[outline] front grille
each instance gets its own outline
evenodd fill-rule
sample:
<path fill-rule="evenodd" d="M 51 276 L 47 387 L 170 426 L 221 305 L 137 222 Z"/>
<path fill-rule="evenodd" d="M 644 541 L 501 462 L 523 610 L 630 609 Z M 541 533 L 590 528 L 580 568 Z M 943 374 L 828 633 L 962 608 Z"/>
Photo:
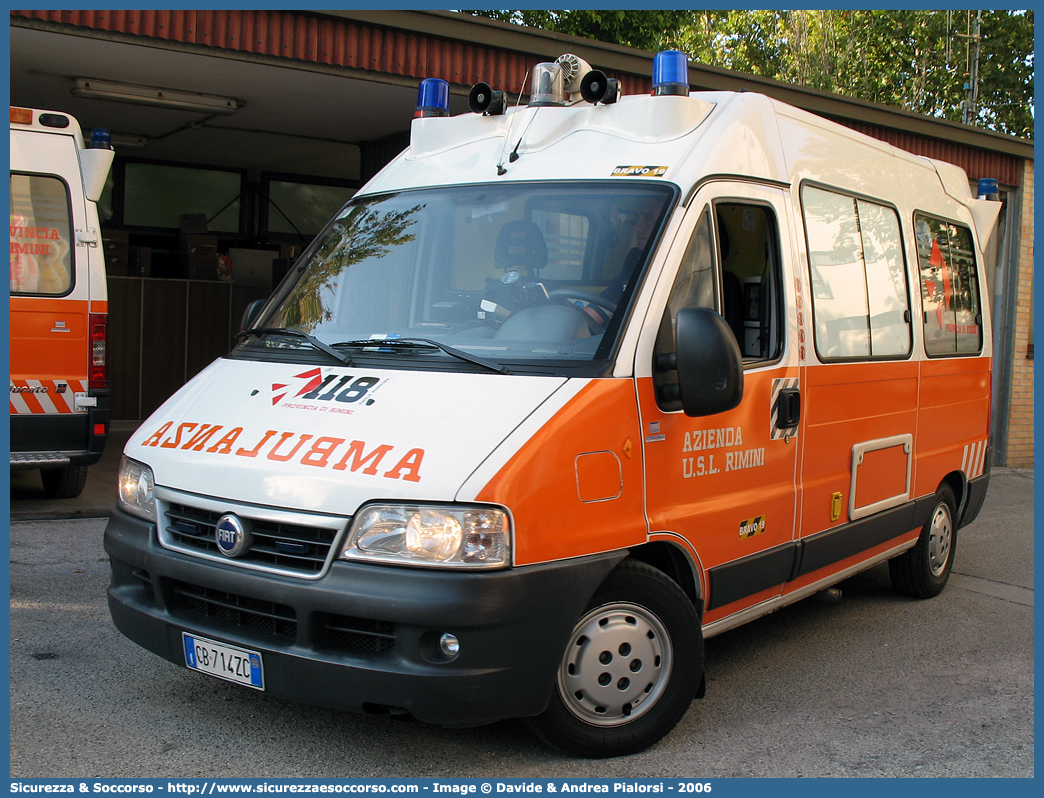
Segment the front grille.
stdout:
<path fill-rule="evenodd" d="M 133 571 L 133 576 L 141 582 L 143 593 L 146 600 L 149 604 L 155 606 L 156 600 L 154 588 L 150 574 L 146 571 L 139 569 Z"/>
<path fill-rule="evenodd" d="M 197 623 L 206 621 L 207 625 L 256 636 L 281 638 L 287 642 L 294 642 L 297 630 L 297 613 L 292 607 L 265 600 L 255 599 L 216 589 L 193 585 L 178 581 L 171 581 L 168 596 L 168 608 L 172 614 Z"/>
<path fill-rule="evenodd" d="M 390 622 L 321 613 L 316 613 L 315 621 L 317 644 L 321 647 L 348 651 L 381 654 L 391 651 L 395 642 L 395 626 Z"/>
<path fill-rule="evenodd" d="M 253 521 L 253 543 L 245 553 L 229 562 L 263 565 L 303 575 L 319 573 L 325 565 L 338 530 L 327 528 L 243 518 Z M 223 513 L 198 508 L 178 503 L 169 503 L 165 513 L 167 521 L 165 531 L 168 538 L 176 547 L 221 556 L 215 540 L 215 528 Z"/>

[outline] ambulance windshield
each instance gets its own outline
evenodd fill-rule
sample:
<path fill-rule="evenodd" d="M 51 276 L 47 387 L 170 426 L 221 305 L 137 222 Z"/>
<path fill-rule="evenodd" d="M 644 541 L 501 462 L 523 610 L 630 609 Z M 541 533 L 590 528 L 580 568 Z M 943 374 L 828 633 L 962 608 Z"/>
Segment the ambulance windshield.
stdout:
<path fill-rule="evenodd" d="M 457 368 L 467 361 L 447 356 L 446 347 L 501 364 L 538 364 L 544 369 L 554 361 L 589 363 L 611 359 L 623 319 L 675 192 L 666 184 L 588 183 L 447 187 L 362 198 L 349 203 L 313 243 L 253 327 L 300 331 L 327 345 L 351 349 L 353 359 L 378 350 L 359 344 L 369 340 L 423 339 L 442 345 L 412 352 L 414 357 L 435 358 Z M 304 341 L 295 335 L 276 345 L 260 334 L 244 341 L 247 348 L 295 348 Z M 385 357 L 411 352 L 408 346 L 382 346 Z"/>

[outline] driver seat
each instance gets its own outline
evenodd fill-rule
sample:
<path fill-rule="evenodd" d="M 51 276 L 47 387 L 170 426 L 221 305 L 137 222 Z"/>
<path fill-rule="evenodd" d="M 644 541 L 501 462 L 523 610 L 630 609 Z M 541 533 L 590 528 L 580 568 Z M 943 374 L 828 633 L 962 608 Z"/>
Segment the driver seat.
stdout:
<path fill-rule="evenodd" d="M 505 223 L 499 232 L 494 251 L 494 262 L 496 267 L 505 271 L 515 268 L 523 270 L 527 277 L 537 278 L 539 270 L 546 266 L 548 259 L 548 250 L 543 234 L 538 226 L 532 222 L 521 220 Z"/>

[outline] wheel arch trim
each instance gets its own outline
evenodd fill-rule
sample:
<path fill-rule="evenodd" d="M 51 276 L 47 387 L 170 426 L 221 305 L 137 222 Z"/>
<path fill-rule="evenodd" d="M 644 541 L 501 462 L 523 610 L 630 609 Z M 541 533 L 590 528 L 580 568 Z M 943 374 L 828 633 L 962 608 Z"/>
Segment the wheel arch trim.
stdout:
<path fill-rule="evenodd" d="M 656 568 L 677 583 L 693 604 L 698 616 L 702 621 L 707 593 L 706 584 L 706 573 L 697 553 L 683 536 L 667 531 L 660 531 L 651 534 L 647 542 L 629 549 L 630 557 Z"/>

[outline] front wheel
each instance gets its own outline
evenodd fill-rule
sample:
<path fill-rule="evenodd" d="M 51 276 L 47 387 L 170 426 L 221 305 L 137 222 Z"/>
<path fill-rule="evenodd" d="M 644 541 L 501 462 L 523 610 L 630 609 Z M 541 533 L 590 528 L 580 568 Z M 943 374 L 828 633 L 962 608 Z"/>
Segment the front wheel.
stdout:
<path fill-rule="evenodd" d="M 901 594 L 917 598 L 930 598 L 939 594 L 945 586 L 952 568 L 957 543 L 956 502 L 952 489 L 944 483 L 937 492 L 935 505 L 914 547 L 889 561 L 890 574 L 894 589 Z"/>
<path fill-rule="evenodd" d="M 689 599 L 673 581 L 649 565 L 627 560 L 611 573 L 599 588 L 573 630 L 557 674 L 556 687 L 546 712 L 529 722 L 536 734 L 551 745 L 575 754 L 590 757 L 619 756 L 643 750 L 665 736 L 681 719 L 695 694 L 703 669 L 703 643 L 699 620 Z"/>

